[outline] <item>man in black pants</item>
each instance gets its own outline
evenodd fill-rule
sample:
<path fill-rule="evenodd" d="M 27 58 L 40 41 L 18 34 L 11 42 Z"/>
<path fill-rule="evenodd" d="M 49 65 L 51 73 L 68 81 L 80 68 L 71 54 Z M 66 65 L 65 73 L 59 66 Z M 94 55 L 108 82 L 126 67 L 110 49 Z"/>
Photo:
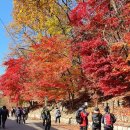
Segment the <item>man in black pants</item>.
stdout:
<path fill-rule="evenodd" d="M 46 116 L 45 129 L 46 130 L 50 130 L 51 126 L 51 115 L 49 110 L 46 110 L 45 112 Z"/>
<path fill-rule="evenodd" d="M 92 130 L 101 130 L 101 124 L 102 114 L 100 112 L 99 108 L 97 107 L 96 106 L 92 115 Z"/>
<path fill-rule="evenodd" d="M 22 109 L 19 107 L 16 109 L 16 114 L 15 112 L 16 116 L 16 122 L 20 124 L 22 115 L 23 115 Z"/>
<path fill-rule="evenodd" d="M 5 123 L 7 119 L 8 116 L 9 118 L 9 112 L 7 108 L 6 109 L 6 105 L 5 107 L 4 105 L 1 113 L 2 117 L 2 127 L 5 128 Z"/>
<path fill-rule="evenodd" d="M 45 126 L 46 119 L 46 115 L 45 110 L 46 112 L 46 107 L 43 107 L 43 109 L 41 113 L 41 117 L 43 121 L 43 126 Z"/>
<path fill-rule="evenodd" d="M 2 115 L 2 108 L 0 108 L 0 127 L 1 127 Z"/>
<path fill-rule="evenodd" d="M 60 124 L 60 120 L 61 114 L 60 109 L 57 107 L 56 106 L 55 117 L 55 122 L 56 124 L 58 120 L 59 122 Z"/>
<path fill-rule="evenodd" d="M 113 130 L 114 128 L 113 124 L 116 122 L 116 118 L 115 118 L 114 114 L 110 113 L 110 108 L 108 106 L 104 109 L 105 113 L 102 118 L 102 122 L 104 125 L 104 130 Z"/>

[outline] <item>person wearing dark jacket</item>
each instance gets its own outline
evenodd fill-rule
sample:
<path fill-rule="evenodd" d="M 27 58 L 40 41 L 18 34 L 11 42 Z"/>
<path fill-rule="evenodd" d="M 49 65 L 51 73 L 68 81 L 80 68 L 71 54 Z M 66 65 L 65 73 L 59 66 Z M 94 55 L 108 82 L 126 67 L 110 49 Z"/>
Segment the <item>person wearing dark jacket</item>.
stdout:
<path fill-rule="evenodd" d="M 5 128 L 5 123 L 7 119 L 8 116 L 9 118 L 9 112 L 7 108 L 5 107 L 7 106 L 3 106 L 2 113 L 1 112 L 2 118 L 2 127 Z"/>
<path fill-rule="evenodd" d="M 46 112 L 46 107 L 43 107 L 43 109 L 41 113 L 41 117 L 43 121 L 43 126 L 45 126 L 46 119 L 46 115 L 45 110 Z"/>
<path fill-rule="evenodd" d="M 21 118 L 23 114 L 23 112 L 21 108 L 19 106 L 16 110 L 15 114 L 16 116 L 16 122 L 20 124 L 21 122 Z"/>
<path fill-rule="evenodd" d="M 80 130 L 87 130 L 88 128 L 88 117 L 89 113 L 86 111 L 87 107 L 88 106 L 83 105 L 82 108 L 82 112 L 81 110 L 80 115 L 82 119 L 82 123 L 80 123 Z"/>
<path fill-rule="evenodd" d="M 114 126 L 113 128 L 113 125 L 116 121 L 116 119 L 114 115 L 115 114 L 110 113 L 110 109 L 111 108 L 107 107 L 104 109 L 105 113 L 102 117 L 102 122 L 104 125 L 104 130 L 113 130 Z"/>
<path fill-rule="evenodd" d="M 101 124 L 102 114 L 100 112 L 99 108 L 95 107 L 94 111 L 92 115 L 92 130 L 101 130 Z"/>
<path fill-rule="evenodd" d="M 45 126 L 45 130 L 50 130 L 51 126 L 51 115 L 49 110 L 46 110 L 45 113 L 46 119 Z"/>
<path fill-rule="evenodd" d="M 0 125 L 1 127 L 1 123 L 2 119 L 1 120 L 2 116 L 2 108 L 0 108 Z"/>

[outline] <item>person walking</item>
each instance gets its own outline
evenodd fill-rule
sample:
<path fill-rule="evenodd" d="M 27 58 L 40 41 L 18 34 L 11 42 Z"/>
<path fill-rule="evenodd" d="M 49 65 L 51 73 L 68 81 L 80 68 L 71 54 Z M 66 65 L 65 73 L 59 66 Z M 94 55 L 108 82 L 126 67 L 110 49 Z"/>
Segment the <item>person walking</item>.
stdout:
<path fill-rule="evenodd" d="M 22 110 L 22 116 L 23 122 L 25 125 L 25 121 L 27 120 L 27 110 L 28 109 L 24 108 Z"/>
<path fill-rule="evenodd" d="M 55 117 L 55 123 L 57 123 L 57 121 L 60 123 L 61 112 L 59 108 L 57 107 L 56 106 Z"/>
<path fill-rule="evenodd" d="M 3 106 L 1 113 L 2 119 L 2 128 L 5 128 L 5 123 L 7 119 L 8 116 L 9 118 L 9 112 L 7 108 L 5 107 L 7 106 Z"/>
<path fill-rule="evenodd" d="M 26 121 L 28 119 L 29 109 L 29 107 L 26 107 L 27 114 L 26 115 Z"/>
<path fill-rule="evenodd" d="M 16 110 L 16 114 L 15 112 L 16 116 L 16 122 L 20 124 L 22 115 L 23 114 L 21 108 L 19 106 Z"/>
<path fill-rule="evenodd" d="M 99 108 L 97 107 L 96 106 L 92 115 L 92 130 L 101 130 L 101 124 L 102 114 L 100 112 Z"/>
<path fill-rule="evenodd" d="M 114 126 L 113 126 L 116 121 L 116 119 L 114 115 L 115 114 L 110 113 L 110 108 L 108 106 L 104 109 L 105 113 L 102 118 L 102 122 L 104 125 L 104 130 L 113 130 Z"/>
<path fill-rule="evenodd" d="M 80 122 L 78 122 L 80 125 L 80 130 L 87 130 L 88 126 L 88 117 L 89 113 L 86 111 L 87 107 L 87 105 L 82 105 L 81 109 L 80 107 L 77 114 L 76 115 L 78 114 L 79 117 L 75 117 L 78 118 L 76 120 Z"/>
<path fill-rule="evenodd" d="M 12 107 L 11 112 L 11 113 L 12 118 L 15 114 L 15 109 L 16 108 Z"/>
<path fill-rule="evenodd" d="M 83 107 L 87 108 L 88 107 L 88 103 L 86 102 L 85 101 L 84 105 L 81 106 L 76 112 L 76 121 L 79 125 L 80 124 L 82 123 L 82 119 L 80 113 L 84 108 Z"/>
<path fill-rule="evenodd" d="M 50 110 L 46 109 L 45 112 L 46 119 L 45 124 L 45 130 L 50 130 L 51 126 L 51 117 Z"/>
<path fill-rule="evenodd" d="M 46 116 L 46 112 L 45 114 L 46 107 L 43 107 L 43 109 L 41 113 L 41 117 L 43 121 L 42 125 L 43 123 L 43 126 L 45 126 Z"/>
<path fill-rule="evenodd" d="M 2 120 L 2 108 L 0 108 L 0 126 L 1 128 Z"/>

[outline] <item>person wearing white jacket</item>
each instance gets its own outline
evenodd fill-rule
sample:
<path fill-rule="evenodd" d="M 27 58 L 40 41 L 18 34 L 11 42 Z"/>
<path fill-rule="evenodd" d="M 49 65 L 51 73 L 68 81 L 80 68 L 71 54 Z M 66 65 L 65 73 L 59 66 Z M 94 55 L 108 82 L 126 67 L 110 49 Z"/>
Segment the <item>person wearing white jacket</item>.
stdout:
<path fill-rule="evenodd" d="M 61 114 L 60 110 L 57 106 L 56 108 L 55 113 L 55 122 L 56 124 L 58 120 L 59 122 L 60 124 L 60 120 Z"/>

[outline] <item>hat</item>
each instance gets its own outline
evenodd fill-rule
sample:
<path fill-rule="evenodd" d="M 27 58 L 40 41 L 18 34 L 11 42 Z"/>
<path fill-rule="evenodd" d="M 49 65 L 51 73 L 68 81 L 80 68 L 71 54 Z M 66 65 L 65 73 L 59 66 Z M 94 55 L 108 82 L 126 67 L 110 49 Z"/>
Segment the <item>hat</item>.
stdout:
<path fill-rule="evenodd" d="M 3 106 L 3 109 L 6 109 L 6 106 Z"/>
<path fill-rule="evenodd" d="M 87 106 L 88 106 L 88 102 L 84 102 L 84 105 Z"/>
<path fill-rule="evenodd" d="M 109 107 L 105 107 L 104 110 L 105 112 L 109 112 L 110 110 L 110 108 Z"/>

